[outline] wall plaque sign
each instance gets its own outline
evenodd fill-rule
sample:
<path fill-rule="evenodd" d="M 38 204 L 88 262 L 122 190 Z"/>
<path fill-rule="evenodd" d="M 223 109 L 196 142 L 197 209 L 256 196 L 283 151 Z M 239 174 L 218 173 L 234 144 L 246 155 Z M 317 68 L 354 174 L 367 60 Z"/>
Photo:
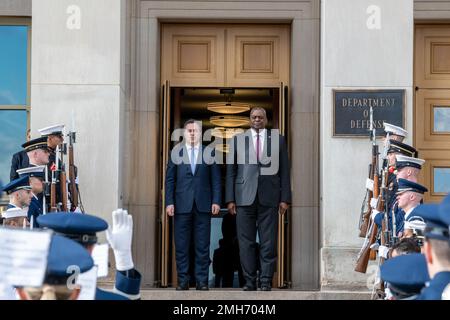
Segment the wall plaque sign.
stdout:
<path fill-rule="evenodd" d="M 373 124 L 377 135 L 384 135 L 383 122 L 387 122 L 394 125 L 404 128 L 404 118 L 405 90 L 333 90 L 334 99 L 333 136 L 339 137 L 340 136 L 344 137 L 367 136 L 370 125 L 370 107 L 373 106 Z"/>

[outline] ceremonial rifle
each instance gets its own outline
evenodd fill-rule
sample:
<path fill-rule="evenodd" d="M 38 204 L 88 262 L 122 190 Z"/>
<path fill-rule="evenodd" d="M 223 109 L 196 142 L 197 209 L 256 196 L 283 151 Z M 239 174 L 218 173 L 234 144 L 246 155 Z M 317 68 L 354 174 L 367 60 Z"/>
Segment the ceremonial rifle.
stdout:
<path fill-rule="evenodd" d="M 366 272 L 369 259 L 373 261 L 376 257 L 372 251 L 370 247 L 376 240 L 378 231 L 378 227 L 374 222 L 371 216 L 373 211 L 370 209 L 371 214 L 368 217 L 368 221 L 369 227 L 368 227 L 363 245 L 358 255 L 356 265 L 354 270 L 358 272 L 364 273 Z M 378 146 L 376 143 L 376 130 L 373 125 L 373 109 L 371 106 L 370 111 L 370 126 L 372 146 L 373 176 L 373 190 L 372 194 L 374 198 L 379 199 L 379 192 L 378 155 L 379 155 Z M 369 207 L 371 207 L 370 204 L 370 197 L 369 202 Z"/>
<path fill-rule="evenodd" d="M 78 206 L 78 191 L 76 181 L 76 174 L 77 176 L 76 168 L 74 162 L 74 154 L 73 145 L 76 141 L 76 133 L 74 132 L 70 132 L 68 133 L 69 141 L 69 145 L 68 149 L 69 151 L 68 155 L 69 161 L 68 159 L 69 165 L 69 188 L 71 204 L 71 211 L 75 211 Z"/>

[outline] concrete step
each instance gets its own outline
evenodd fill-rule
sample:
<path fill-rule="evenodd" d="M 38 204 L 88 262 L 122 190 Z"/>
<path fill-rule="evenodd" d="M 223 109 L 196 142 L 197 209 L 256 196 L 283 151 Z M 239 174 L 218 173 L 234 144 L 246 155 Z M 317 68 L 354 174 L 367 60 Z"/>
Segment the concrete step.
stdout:
<path fill-rule="evenodd" d="M 269 292 L 257 291 L 249 292 L 245 292 L 240 289 L 211 289 L 208 291 L 198 291 L 192 288 L 188 291 L 177 291 L 174 289 L 149 289 L 141 290 L 141 298 L 144 300 L 366 300 L 370 299 L 370 291 L 346 291 L 334 290 L 312 291 L 301 291 L 286 289 L 274 289 Z"/>

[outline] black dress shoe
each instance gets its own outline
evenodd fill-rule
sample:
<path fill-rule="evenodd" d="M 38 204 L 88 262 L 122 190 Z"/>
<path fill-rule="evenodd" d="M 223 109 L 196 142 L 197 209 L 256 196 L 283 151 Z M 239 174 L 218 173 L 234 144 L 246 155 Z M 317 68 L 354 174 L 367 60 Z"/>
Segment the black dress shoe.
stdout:
<path fill-rule="evenodd" d="M 267 283 L 262 283 L 261 286 L 261 291 L 271 291 L 271 285 Z"/>
<path fill-rule="evenodd" d="M 189 290 L 189 285 L 187 284 L 179 284 L 176 289 L 176 290 L 180 291 L 185 290 Z"/>
<path fill-rule="evenodd" d="M 205 291 L 209 290 L 209 288 L 207 284 L 203 283 L 199 284 L 197 284 L 196 289 L 197 290 Z"/>
<path fill-rule="evenodd" d="M 244 285 L 243 290 L 244 291 L 256 291 L 256 286 L 246 285 Z"/>

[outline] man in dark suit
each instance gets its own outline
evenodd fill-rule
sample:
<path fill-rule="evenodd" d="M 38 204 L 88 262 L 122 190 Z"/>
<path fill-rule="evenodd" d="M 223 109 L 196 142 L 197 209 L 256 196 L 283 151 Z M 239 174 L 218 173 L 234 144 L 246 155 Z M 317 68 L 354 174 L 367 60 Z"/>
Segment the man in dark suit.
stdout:
<path fill-rule="evenodd" d="M 176 146 L 172 151 L 168 162 L 165 185 L 165 195 L 166 213 L 170 216 L 174 216 L 176 259 L 178 282 L 177 290 L 189 290 L 189 249 L 191 241 L 191 235 L 194 239 L 195 249 L 195 274 L 197 286 L 197 290 L 208 290 L 208 280 L 210 257 L 209 257 L 211 213 L 215 215 L 219 213 L 221 196 L 221 178 L 219 166 L 214 162 L 214 151 L 201 145 L 201 126 L 196 120 L 187 120 L 184 126 L 184 141 Z"/>
<path fill-rule="evenodd" d="M 257 259 L 260 260 L 261 271 L 260 276 L 261 290 L 270 292 L 277 254 L 278 212 L 283 215 L 291 202 L 290 171 L 286 142 L 282 136 L 278 134 L 278 130 L 266 130 L 267 117 L 264 108 L 256 107 L 251 110 L 250 115 L 251 129 L 234 137 L 230 146 L 230 152 L 227 158 L 226 191 L 225 201 L 230 214 L 237 214 L 237 232 L 239 244 L 240 258 L 246 282 L 243 289 L 247 291 L 256 291 Z M 258 232 L 260 242 L 259 255 L 257 253 L 256 232 Z"/>

